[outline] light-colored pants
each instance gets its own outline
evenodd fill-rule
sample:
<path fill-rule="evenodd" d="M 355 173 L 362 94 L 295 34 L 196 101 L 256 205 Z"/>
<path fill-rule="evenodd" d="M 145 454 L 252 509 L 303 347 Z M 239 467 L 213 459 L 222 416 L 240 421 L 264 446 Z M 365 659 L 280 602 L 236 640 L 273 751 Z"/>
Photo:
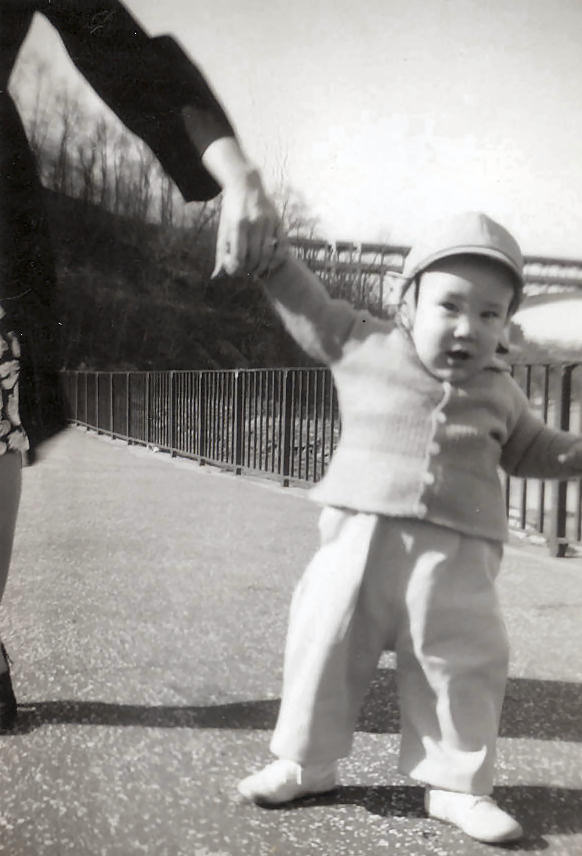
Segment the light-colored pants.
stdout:
<path fill-rule="evenodd" d="M 278 756 L 302 763 L 327 763 L 349 754 L 359 710 L 383 650 L 395 650 L 402 733 L 399 770 L 434 787 L 484 795 L 492 791 L 496 740 L 507 675 L 508 645 L 494 584 L 502 554 L 502 544 L 466 536 L 431 523 L 325 508 L 320 519 L 321 545 L 297 586 L 292 601 L 286 648 L 282 702 L 270 749 Z"/>
<path fill-rule="evenodd" d="M 21 473 L 22 461 L 20 452 L 8 452 L 0 456 L 0 601 L 4 592 L 11 556 L 17 515 L 21 490 Z"/>

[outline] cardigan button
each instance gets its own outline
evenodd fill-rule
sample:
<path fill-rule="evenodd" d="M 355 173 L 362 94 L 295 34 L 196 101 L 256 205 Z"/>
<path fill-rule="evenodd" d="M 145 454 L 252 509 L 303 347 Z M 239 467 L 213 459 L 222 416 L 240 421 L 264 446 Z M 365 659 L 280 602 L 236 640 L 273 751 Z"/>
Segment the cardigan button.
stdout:
<path fill-rule="evenodd" d="M 446 422 L 447 418 L 445 414 L 441 411 L 439 411 L 438 413 L 437 411 L 435 418 L 438 423 L 442 424 Z"/>
<path fill-rule="evenodd" d="M 435 476 L 432 472 L 428 471 L 424 473 L 422 477 L 423 481 L 426 485 L 430 485 L 434 484 L 435 480 Z"/>
<path fill-rule="evenodd" d="M 421 502 L 419 502 L 416 507 L 416 511 L 418 515 L 418 516 L 423 517 L 425 516 L 428 510 L 428 508 L 426 504 Z"/>

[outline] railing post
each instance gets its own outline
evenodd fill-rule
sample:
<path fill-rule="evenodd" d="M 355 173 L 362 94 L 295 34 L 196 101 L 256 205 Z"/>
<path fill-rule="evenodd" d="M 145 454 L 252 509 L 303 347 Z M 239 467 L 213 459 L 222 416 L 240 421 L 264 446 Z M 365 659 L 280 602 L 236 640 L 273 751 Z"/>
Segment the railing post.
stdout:
<path fill-rule="evenodd" d="M 197 390 L 197 395 L 198 399 L 197 404 L 197 442 L 199 457 L 199 465 L 205 465 L 206 447 L 206 401 L 204 396 L 205 386 L 206 388 L 204 371 L 199 371 L 198 375 Z"/>
<path fill-rule="evenodd" d="M 168 439 L 171 457 L 175 457 L 176 453 L 175 448 L 175 396 L 174 381 L 175 373 L 172 369 L 169 374 L 169 390 L 168 413 Z"/>
<path fill-rule="evenodd" d="M 150 373 L 146 371 L 145 378 L 145 443 L 146 447 L 149 446 L 150 440 Z"/>
<path fill-rule="evenodd" d="M 131 445 L 132 440 L 131 433 L 131 412 L 130 401 L 131 403 L 130 392 L 131 374 L 128 370 L 126 373 L 126 399 L 125 403 L 126 417 L 126 432 L 127 444 Z"/>
<path fill-rule="evenodd" d="M 98 435 L 101 433 L 100 428 L 99 388 L 99 381 L 100 373 L 96 371 L 95 380 L 95 421 L 96 423 L 95 427 Z"/>
<path fill-rule="evenodd" d="M 292 422 L 293 416 L 292 373 L 288 370 L 284 370 L 283 406 L 281 416 L 282 421 L 281 442 L 281 474 L 283 478 L 282 484 L 285 488 L 289 486 L 291 472 L 292 450 L 292 445 L 294 433 Z"/>
<path fill-rule="evenodd" d="M 114 377 L 113 372 L 109 372 L 109 394 L 110 416 L 110 422 L 111 434 L 112 438 L 115 438 L 114 411 L 114 391 L 113 387 Z"/>
<path fill-rule="evenodd" d="M 550 532 L 548 543 L 550 554 L 555 557 L 565 557 L 568 544 L 566 533 L 567 523 L 567 499 L 568 483 L 564 481 L 551 481 L 551 515 Z M 560 386 L 554 422 L 556 427 L 562 430 L 568 430 L 570 425 L 570 412 L 573 364 L 561 367 Z"/>
<path fill-rule="evenodd" d="M 74 421 L 78 423 L 78 406 L 79 402 L 78 385 L 78 371 L 70 374 L 71 380 L 71 386 L 72 388 L 74 383 L 74 408 L 71 408 L 72 412 L 74 415 Z"/>
<path fill-rule="evenodd" d="M 74 420 L 78 423 L 79 398 L 78 381 L 78 372 L 71 375 L 71 381 L 73 386 L 74 383 Z"/>
<path fill-rule="evenodd" d="M 244 417 L 244 399 L 241 388 L 243 385 L 241 372 L 238 368 L 234 373 L 234 421 L 233 430 L 234 456 L 235 474 L 240 476 L 242 472 L 243 456 L 243 439 Z"/>

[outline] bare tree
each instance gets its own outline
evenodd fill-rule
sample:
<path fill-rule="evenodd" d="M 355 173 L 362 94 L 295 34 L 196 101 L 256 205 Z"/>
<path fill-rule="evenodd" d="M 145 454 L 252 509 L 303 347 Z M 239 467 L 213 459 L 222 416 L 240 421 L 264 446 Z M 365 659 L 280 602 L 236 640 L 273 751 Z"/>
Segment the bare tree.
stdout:
<path fill-rule="evenodd" d="M 100 116 L 95 123 L 94 130 L 95 149 L 97 164 L 96 168 L 98 177 L 98 191 L 94 201 L 103 208 L 110 209 L 112 196 L 110 174 L 111 170 L 110 165 L 110 139 L 112 135 L 109 123 L 104 116 Z"/>
<path fill-rule="evenodd" d="M 128 134 L 125 130 L 121 130 L 118 134 L 115 140 L 112 151 L 112 176 L 113 180 L 112 195 L 112 212 L 120 215 L 127 214 L 128 196 L 130 195 L 128 174 L 130 139 Z"/>
<path fill-rule="evenodd" d="M 81 186 L 80 191 L 80 197 L 84 202 L 89 203 L 96 202 L 96 168 L 98 152 L 96 146 L 90 144 L 86 138 L 84 138 L 77 142 L 76 149 L 77 161 Z"/>
<path fill-rule="evenodd" d="M 171 228 L 174 223 L 174 208 L 175 186 L 173 182 L 164 170 L 158 164 L 157 172 L 159 183 L 159 219 L 163 228 Z"/>
<path fill-rule="evenodd" d="M 131 193 L 129 203 L 129 208 L 132 218 L 139 222 L 147 222 L 149 216 L 152 199 L 152 176 L 154 172 L 155 157 L 145 143 L 139 141 L 136 145 L 136 157 L 132 160 L 131 171 L 134 177 L 131 186 Z"/>
<path fill-rule="evenodd" d="M 295 238 L 315 239 L 317 236 L 317 232 L 319 224 L 317 217 L 310 213 L 308 206 L 303 196 L 295 189 L 285 185 L 279 200 L 282 220 L 287 233 L 290 237 Z"/>
<path fill-rule="evenodd" d="M 60 131 L 56 140 L 55 153 L 52 167 L 51 186 L 55 191 L 68 195 L 77 195 L 75 192 L 77 188 L 75 156 L 76 140 L 80 130 L 81 109 L 77 97 L 71 94 L 69 90 L 64 87 L 57 95 L 55 99 L 56 117 L 60 122 Z"/>

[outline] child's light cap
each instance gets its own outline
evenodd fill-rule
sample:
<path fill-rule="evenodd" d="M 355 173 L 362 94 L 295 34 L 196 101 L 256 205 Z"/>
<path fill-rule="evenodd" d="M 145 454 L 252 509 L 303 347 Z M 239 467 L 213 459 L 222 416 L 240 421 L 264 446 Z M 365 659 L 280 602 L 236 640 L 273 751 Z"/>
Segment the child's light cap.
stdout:
<path fill-rule="evenodd" d="M 436 261 L 452 256 L 466 254 L 482 256 L 494 259 L 506 265 L 514 275 L 515 295 L 511 309 L 515 310 L 521 298 L 524 283 L 523 258 L 519 245 L 513 236 L 501 225 L 483 213 L 468 211 L 444 218 L 438 221 L 426 230 L 419 242 L 412 247 L 405 260 L 403 274 L 409 282 Z"/>

